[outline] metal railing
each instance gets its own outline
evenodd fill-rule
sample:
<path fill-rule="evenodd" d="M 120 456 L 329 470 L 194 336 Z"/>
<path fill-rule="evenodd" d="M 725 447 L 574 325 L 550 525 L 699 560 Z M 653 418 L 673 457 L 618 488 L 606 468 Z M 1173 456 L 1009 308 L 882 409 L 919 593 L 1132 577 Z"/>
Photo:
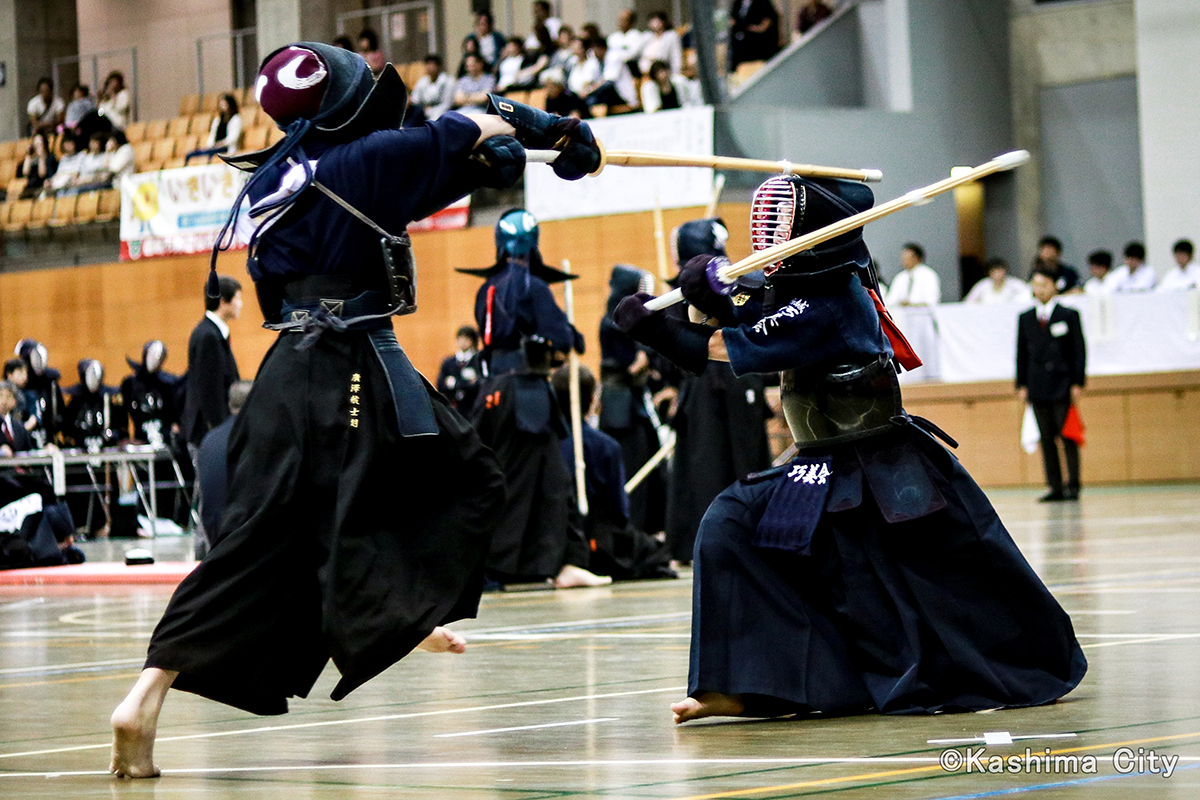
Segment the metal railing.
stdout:
<path fill-rule="evenodd" d="M 345 36 L 347 22 L 354 20 L 365 21 L 378 18 L 380 46 L 388 60 L 392 61 L 393 25 L 393 16 L 411 11 L 424 11 L 428 14 L 427 47 L 427 54 L 435 54 L 439 53 L 438 36 L 438 21 L 436 3 L 431 0 L 412 0 L 402 3 L 340 13 L 336 15 L 337 33 Z"/>
<path fill-rule="evenodd" d="M 197 93 L 203 97 L 205 93 L 204 56 L 205 43 L 216 41 L 228 42 L 231 50 L 233 82 L 231 87 L 222 86 L 221 88 L 245 88 L 253 81 L 257 66 L 257 30 L 254 26 L 199 37 L 195 40 L 196 54 L 196 77 Z"/>
<path fill-rule="evenodd" d="M 138 117 L 139 96 L 138 85 L 138 60 L 136 47 L 131 47 L 99 52 L 52 58 L 51 65 L 52 78 L 56 91 L 61 91 L 60 68 L 70 64 L 78 64 L 80 80 L 82 82 L 85 63 L 90 60 L 91 68 L 93 96 L 98 98 L 103 88 L 100 84 L 100 68 L 99 63 L 101 59 L 108 59 L 128 54 L 130 62 L 128 89 L 131 96 L 130 114 L 129 121 L 136 121 Z"/>

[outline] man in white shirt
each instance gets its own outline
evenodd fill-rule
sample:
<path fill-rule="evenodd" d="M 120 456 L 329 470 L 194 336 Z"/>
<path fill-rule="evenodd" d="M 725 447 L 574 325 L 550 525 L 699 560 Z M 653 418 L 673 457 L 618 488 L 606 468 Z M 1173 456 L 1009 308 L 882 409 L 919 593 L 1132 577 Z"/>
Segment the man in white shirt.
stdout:
<path fill-rule="evenodd" d="M 429 54 L 424 61 L 425 74 L 417 81 L 410 97 L 412 102 L 422 107 L 427 119 L 433 120 L 452 108 L 454 102 L 455 82 L 443 70 L 443 63 L 441 57 L 435 54 Z"/>
<path fill-rule="evenodd" d="M 1026 283 L 1008 274 L 1008 264 L 1004 259 L 996 258 L 988 262 L 988 276 L 975 284 L 966 297 L 964 302 L 985 304 L 1004 303 L 1028 303 L 1032 298 L 1031 290 Z"/>
<path fill-rule="evenodd" d="M 1134 241 L 1127 245 L 1124 252 L 1125 265 L 1114 269 L 1108 279 L 1111 283 L 1113 292 L 1122 293 L 1150 291 L 1154 289 L 1156 282 L 1156 275 L 1154 270 L 1145 264 L 1145 249 L 1142 243 Z"/>
<path fill-rule="evenodd" d="M 1112 272 L 1112 253 L 1106 250 L 1098 250 L 1091 253 L 1088 258 L 1090 277 L 1083 283 L 1083 291 L 1088 294 L 1111 294 L 1113 290 Z"/>
<path fill-rule="evenodd" d="M 1194 249 L 1193 243 L 1185 238 L 1174 243 L 1173 250 L 1174 259 L 1177 267 L 1164 275 L 1157 288 L 1158 292 L 1170 292 L 1185 291 L 1200 288 L 1200 266 L 1193 261 Z"/>
<path fill-rule="evenodd" d="M 631 9 L 624 9 L 618 14 L 616 31 L 608 35 L 607 41 L 610 57 L 617 58 L 627 64 L 636 63 L 648 38 L 648 33 L 636 29 L 636 12 Z"/>
<path fill-rule="evenodd" d="M 50 78 L 41 78 L 38 83 L 37 94 L 29 100 L 26 109 L 31 128 L 31 132 L 45 126 L 55 126 L 63 121 L 66 107 L 63 100 L 53 95 L 53 84 Z"/>
<path fill-rule="evenodd" d="M 535 32 L 539 24 L 545 26 L 551 39 L 556 39 L 562 24 L 561 19 L 551 16 L 550 4 L 544 0 L 535 0 L 532 6 L 533 21 L 530 32 L 527 36 L 524 43 L 526 49 L 530 51 L 537 50 L 541 45 Z"/>
<path fill-rule="evenodd" d="M 637 89 L 631 73 L 626 63 L 608 52 L 607 42 L 603 39 L 596 39 L 591 43 L 590 52 L 603 67 L 602 82 L 600 86 L 592 90 L 586 98 L 588 105 L 602 105 L 615 106 L 620 105 L 639 106 L 639 99 Z"/>
<path fill-rule="evenodd" d="M 940 303 L 941 297 L 940 280 L 935 272 L 924 263 L 924 249 L 916 243 L 909 243 L 903 246 L 901 254 L 902 270 L 893 280 L 885 298 L 886 304 L 890 306 L 931 306 Z"/>

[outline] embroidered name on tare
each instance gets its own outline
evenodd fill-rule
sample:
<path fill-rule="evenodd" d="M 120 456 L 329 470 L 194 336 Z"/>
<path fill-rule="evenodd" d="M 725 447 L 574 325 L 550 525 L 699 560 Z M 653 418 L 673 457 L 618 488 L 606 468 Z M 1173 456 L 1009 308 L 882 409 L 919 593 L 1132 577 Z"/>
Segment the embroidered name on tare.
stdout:
<path fill-rule="evenodd" d="M 779 326 L 781 320 L 796 318 L 801 315 L 808 309 L 809 305 L 807 301 L 800 299 L 793 299 L 786 305 L 774 313 L 764 318 L 753 326 L 753 331 L 766 336 L 770 329 Z"/>
<path fill-rule="evenodd" d="M 809 464 L 797 464 L 793 466 L 787 476 L 794 483 L 817 484 L 821 485 L 825 484 L 832 473 L 824 462 Z"/>
<path fill-rule="evenodd" d="M 350 427 L 355 428 L 359 427 L 359 418 L 361 411 L 360 405 L 361 373 L 353 373 L 351 377 L 349 402 L 350 406 Z"/>

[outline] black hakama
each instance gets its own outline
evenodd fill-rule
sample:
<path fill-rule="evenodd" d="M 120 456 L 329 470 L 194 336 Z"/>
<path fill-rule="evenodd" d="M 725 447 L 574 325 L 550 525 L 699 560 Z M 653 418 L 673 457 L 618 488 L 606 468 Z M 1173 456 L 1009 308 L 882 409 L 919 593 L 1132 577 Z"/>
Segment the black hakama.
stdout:
<path fill-rule="evenodd" d="M 305 697 L 330 658 L 343 675 L 331 696 L 340 699 L 406 655 L 437 626 L 476 614 L 491 528 L 504 500 L 503 478 L 494 458 L 468 423 L 426 382 L 429 405 L 418 404 L 432 419 L 431 431 L 402 436 L 389 379 L 367 331 L 327 332 L 308 351 L 293 348 L 301 334 L 283 334 L 263 361 L 254 387 L 233 428 L 229 448 L 229 497 L 219 542 L 177 589 L 151 640 L 147 666 L 180 672 L 173 686 L 258 714 L 284 714 L 289 696 Z"/>
<path fill-rule="evenodd" d="M 772 716 L 796 712 L 853 713 L 875 709 L 888 715 L 1042 705 L 1065 695 L 1081 681 L 1087 666 L 1068 617 L 1025 560 L 980 488 L 952 455 L 918 427 L 908 424 L 893 434 L 832 450 L 830 484 L 808 532 L 798 530 L 788 549 L 764 546 L 763 524 L 780 492 L 788 492 L 795 466 L 785 466 L 735 484 L 720 495 L 703 518 L 696 550 L 689 694 L 712 692 L 744 696 L 747 716 Z"/>

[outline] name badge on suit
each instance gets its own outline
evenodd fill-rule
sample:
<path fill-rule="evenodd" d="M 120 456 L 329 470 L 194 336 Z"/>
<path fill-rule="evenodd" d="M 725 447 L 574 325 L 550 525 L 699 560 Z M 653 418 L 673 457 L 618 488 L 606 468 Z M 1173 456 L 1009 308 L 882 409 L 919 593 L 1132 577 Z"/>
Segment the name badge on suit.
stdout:
<path fill-rule="evenodd" d="M 1051 324 L 1049 327 L 1050 334 L 1055 337 L 1061 337 L 1067 335 L 1068 331 L 1068 323 L 1065 321 L 1059 321 Z"/>

